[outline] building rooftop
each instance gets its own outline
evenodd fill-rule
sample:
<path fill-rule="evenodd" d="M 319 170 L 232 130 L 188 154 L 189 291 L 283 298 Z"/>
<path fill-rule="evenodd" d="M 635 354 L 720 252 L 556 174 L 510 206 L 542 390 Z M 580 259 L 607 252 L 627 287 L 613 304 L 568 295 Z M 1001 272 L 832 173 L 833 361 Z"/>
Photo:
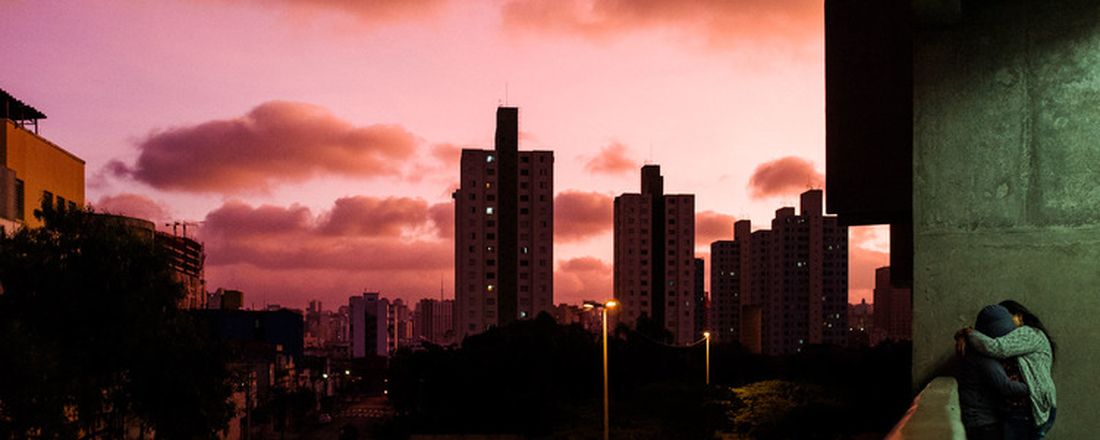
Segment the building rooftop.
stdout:
<path fill-rule="evenodd" d="M 46 115 L 37 109 L 17 99 L 3 89 L 0 89 L 0 117 L 11 120 L 18 121 L 45 119 Z"/>

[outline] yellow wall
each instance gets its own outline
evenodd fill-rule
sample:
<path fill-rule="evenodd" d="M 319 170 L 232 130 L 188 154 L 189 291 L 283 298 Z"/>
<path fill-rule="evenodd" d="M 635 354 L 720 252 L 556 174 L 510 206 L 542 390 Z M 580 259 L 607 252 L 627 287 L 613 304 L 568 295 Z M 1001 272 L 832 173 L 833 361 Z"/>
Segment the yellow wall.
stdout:
<path fill-rule="evenodd" d="M 68 152 L 31 132 L 18 127 L 8 120 L 4 120 L 3 136 L 0 141 L 6 153 L 6 167 L 15 171 L 16 178 L 24 181 L 24 220 L 29 227 L 38 227 L 42 224 L 32 213 L 40 207 L 43 191 L 48 191 L 54 194 L 55 199 L 59 196 L 82 207 L 85 203 L 84 184 L 84 161 Z"/>

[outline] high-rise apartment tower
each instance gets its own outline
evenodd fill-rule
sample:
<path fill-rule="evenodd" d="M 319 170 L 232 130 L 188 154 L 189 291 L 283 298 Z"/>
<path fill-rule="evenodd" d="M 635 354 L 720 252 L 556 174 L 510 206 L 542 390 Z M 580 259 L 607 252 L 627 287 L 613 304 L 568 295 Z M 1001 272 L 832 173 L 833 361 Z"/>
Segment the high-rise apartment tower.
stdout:
<path fill-rule="evenodd" d="M 694 198 L 691 194 L 665 195 L 663 189 L 663 178 L 658 165 L 646 165 L 642 167 L 641 193 L 627 193 L 614 198 L 614 293 L 622 308 L 617 314 L 617 320 L 630 326 L 635 326 L 638 320 L 645 317 L 661 325 L 672 334 L 674 342 L 683 344 L 699 338 L 695 330 Z"/>
<path fill-rule="evenodd" d="M 553 151 L 518 151 L 518 108 L 498 107 L 494 150 L 463 149 L 461 159 L 461 186 L 452 194 L 455 201 L 455 328 L 458 338 L 481 332 L 493 326 L 504 325 L 515 320 L 532 318 L 553 308 Z"/>

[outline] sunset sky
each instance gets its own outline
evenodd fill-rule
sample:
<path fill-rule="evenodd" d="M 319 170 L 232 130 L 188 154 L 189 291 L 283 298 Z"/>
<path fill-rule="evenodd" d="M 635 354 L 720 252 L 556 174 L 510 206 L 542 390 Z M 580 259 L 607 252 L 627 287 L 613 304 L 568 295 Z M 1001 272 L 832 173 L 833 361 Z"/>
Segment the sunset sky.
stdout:
<path fill-rule="evenodd" d="M 312 298 L 333 309 L 364 289 L 410 300 L 438 296 L 441 277 L 446 297 L 453 298 L 452 191 L 458 181 L 460 148 L 492 148 L 495 108 L 502 104 L 520 107 L 521 149 L 552 149 L 555 153 L 555 301 L 572 303 L 611 295 L 612 197 L 638 190 L 641 164 L 661 164 L 667 192 L 696 194 L 698 254 L 705 256 L 712 240 L 732 237 L 733 219 L 751 219 L 757 228 L 767 227 L 777 207 L 797 205 L 798 193 L 824 184 L 824 64 L 822 0 L 98 0 L 93 2 L 0 0 L 0 88 L 49 115 L 40 125 L 40 134 L 86 160 L 87 200 L 98 209 L 168 222 L 196 222 L 188 231 L 206 244 L 208 288 L 243 289 L 248 304 L 301 307 Z M 850 301 L 870 300 L 874 268 L 888 264 L 885 228 L 851 229 Z"/>

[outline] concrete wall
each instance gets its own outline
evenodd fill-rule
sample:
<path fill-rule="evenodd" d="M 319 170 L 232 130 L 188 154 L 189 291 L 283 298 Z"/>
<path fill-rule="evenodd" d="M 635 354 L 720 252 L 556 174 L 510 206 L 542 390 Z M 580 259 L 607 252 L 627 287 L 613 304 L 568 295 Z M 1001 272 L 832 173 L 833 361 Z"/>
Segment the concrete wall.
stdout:
<path fill-rule="evenodd" d="M 962 14 L 954 25 L 918 28 L 914 48 L 914 381 L 921 386 L 951 357 L 953 331 L 971 323 L 981 306 L 1012 297 L 1031 308 L 1045 321 L 1059 347 L 1053 376 L 1058 387 L 1058 418 L 1050 439 L 1092 438 L 1100 429 L 1100 419 L 1091 414 L 1100 393 L 1100 378 L 1094 372 L 1100 360 L 1100 238 L 1100 2 L 1091 0 L 964 0 Z"/>
<path fill-rule="evenodd" d="M 4 134 L 0 139 L 0 146 L 5 152 L 5 163 L 0 164 L 14 170 L 15 178 L 24 180 L 25 192 L 24 222 L 30 227 L 42 226 L 42 222 L 35 218 L 33 212 L 40 208 L 43 191 L 48 191 L 80 206 L 85 204 L 84 181 L 84 161 L 36 134 L 18 127 L 9 120 L 0 120 Z"/>

